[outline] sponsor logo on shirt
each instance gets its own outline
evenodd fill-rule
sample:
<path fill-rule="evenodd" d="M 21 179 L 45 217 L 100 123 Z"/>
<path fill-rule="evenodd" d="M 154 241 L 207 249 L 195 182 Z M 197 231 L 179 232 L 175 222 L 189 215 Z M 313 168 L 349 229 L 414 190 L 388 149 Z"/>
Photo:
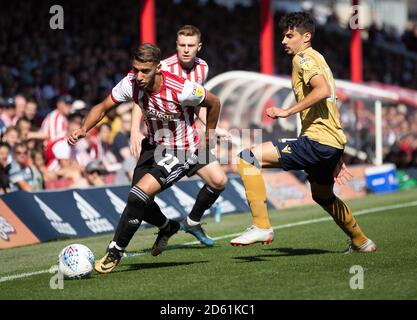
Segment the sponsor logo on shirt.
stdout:
<path fill-rule="evenodd" d="M 197 97 L 202 97 L 204 92 L 204 91 L 203 87 L 197 84 L 194 84 L 193 89 L 192 95 L 196 96 Z"/>
<path fill-rule="evenodd" d="M 145 112 L 145 116 L 148 118 L 155 118 L 166 121 L 171 121 L 176 119 L 179 117 L 175 114 L 167 114 L 160 111 L 151 109 L 152 110 L 146 110 Z"/>
<path fill-rule="evenodd" d="M 310 58 L 306 57 L 306 58 L 300 60 L 300 64 L 302 68 L 302 69 L 306 70 L 310 70 L 312 66 L 312 62 Z"/>

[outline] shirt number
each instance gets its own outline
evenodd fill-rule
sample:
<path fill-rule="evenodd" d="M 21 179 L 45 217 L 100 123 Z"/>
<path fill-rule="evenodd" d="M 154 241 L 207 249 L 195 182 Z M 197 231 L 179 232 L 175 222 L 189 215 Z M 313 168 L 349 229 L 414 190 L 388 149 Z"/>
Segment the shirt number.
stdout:
<path fill-rule="evenodd" d="M 158 162 L 157 165 L 159 166 L 163 166 L 166 170 L 169 174 L 175 165 L 179 163 L 179 159 L 171 154 L 167 153 L 166 153 L 163 159 Z"/>

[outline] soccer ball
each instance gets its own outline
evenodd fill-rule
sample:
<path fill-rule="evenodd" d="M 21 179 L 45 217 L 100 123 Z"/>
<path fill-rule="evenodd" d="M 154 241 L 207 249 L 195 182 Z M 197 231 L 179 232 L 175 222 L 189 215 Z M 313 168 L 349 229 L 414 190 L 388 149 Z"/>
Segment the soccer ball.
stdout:
<path fill-rule="evenodd" d="M 80 244 L 72 244 L 65 247 L 60 253 L 58 257 L 58 270 L 67 278 L 83 278 L 88 276 L 92 273 L 95 260 L 92 252 L 87 246 Z"/>

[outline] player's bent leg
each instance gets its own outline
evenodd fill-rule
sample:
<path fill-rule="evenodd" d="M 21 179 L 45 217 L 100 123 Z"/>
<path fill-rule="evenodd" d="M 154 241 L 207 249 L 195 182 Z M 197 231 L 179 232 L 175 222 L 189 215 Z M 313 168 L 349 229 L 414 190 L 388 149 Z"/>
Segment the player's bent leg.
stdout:
<path fill-rule="evenodd" d="M 152 174 L 148 173 L 147 172 L 135 185 L 142 189 L 145 193 L 151 197 L 155 196 L 157 193 L 161 191 L 161 186 L 158 181 Z"/>
<path fill-rule="evenodd" d="M 180 224 L 176 221 L 169 219 L 167 219 L 166 224 L 158 228 L 160 229 L 158 233 L 157 237 L 152 247 L 151 252 L 152 256 L 156 256 L 162 253 L 162 251 L 166 250 L 168 245 L 168 241 L 172 236 L 178 232 L 180 228 Z"/>
<path fill-rule="evenodd" d="M 219 197 L 221 193 L 225 188 L 227 184 L 227 177 L 217 160 L 203 167 L 196 172 L 206 183 L 199 192 L 195 203 L 189 215 L 181 222 L 181 226 L 184 231 L 193 235 L 203 244 L 209 247 L 214 246 L 214 240 L 209 237 L 201 225 L 201 219 L 205 211 L 213 205 Z"/>
<path fill-rule="evenodd" d="M 259 164 L 261 168 L 275 168 L 279 166 L 280 156 L 275 145 L 270 141 L 267 142 L 264 142 L 264 143 L 253 146 L 250 150 L 255 158 L 257 159 Z M 249 158 L 250 162 L 251 158 Z"/>
<path fill-rule="evenodd" d="M 349 243 L 349 247 L 347 252 L 372 252 L 376 251 L 376 246 L 374 242 L 366 237 L 362 231 L 352 213 L 351 209 L 339 198 L 334 195 L 333 189 L 333 185 L 323 185 L 313 182 L 311 184 L 311 188 L 313 200 L 317 203 L 327 212 L 331 215 L 336 223 L 345 233 L 350 238 Z"/>
<path fill-rule="evenodd" d="M 263 167 L 277 167 L 279 164 L 279 154 L 272 142 L 266 142 L 252 148 L 244 150 L 238 155 L 238 170 L 244 185 L 248 202 L 252 216 L 252 226 L 246 230 L 243 234 L 236 238 L 231 240 L 231 245 L 250 245 L 257 242 L 264 243 L 272 243 L 274 236 L 274 232 L 270 224 L 266 201 L 266 192 L 265 183 L 260 169 Z"/>
<path fill-rule="evenodd" d="M 137 184 L 139 186 L 148 192 L 152 197 L 148 204 L 145 208 L 143 220 L 159 228 L 159 232 L 151 250 L 151 255 L 156 256 L 162 253 L 166 249 L 168 245 L 168 241 L 180 228 L 180 224 L 173 220 L 168 219 L 162 212 L 157 204 L 153 200 L 153 196 L 161 190 L 161 184 L 156 177 L 149 173 L 144 176 Z"/>
<path fill-rule="evenodd" d="M 123 255 L 123 252 L 138 229 L 144 217 L 144 208 L 148 203 L 150 198 L 137 184 L 131 188 L 129 193 L 127 203 L 120 220 L 116 229 L 115 235 L 104 257 L 95 263 L 94 268 L 98 273 L 109 273 L 115 268 L 120 261 Z"/>
<path fill-rule="evenodd" d="M 115 232 L 115 235 L 104 257 L 95 263 L 94 268 L 98 273 L 109 273 L 117 266 L 121 259 L 126 248 L 143 220 L 149 222 L 145 213 L 145 208 L 149 203 L 151 198 L 160 188 L 159 183 L 148 174 L 141 178 L 137 184 L 132 187 L 129 193 L 127 203 Z M 168 226 L 168 221 L 165 216 L 161 213 L 161 216 L 153 219 L 152 221 L 158 226 Z"/>
<path fill-rule="evenodd" d="M 214 189 L 220 190 L 224 190 L 226 186 L 228 181 L 227 176 L 224 171 L 220 165 L 218 161 L 215 161 L 210 163 L 199 169 L 196 173 L 199 176 L 205 181 L 207 185 Z"/>

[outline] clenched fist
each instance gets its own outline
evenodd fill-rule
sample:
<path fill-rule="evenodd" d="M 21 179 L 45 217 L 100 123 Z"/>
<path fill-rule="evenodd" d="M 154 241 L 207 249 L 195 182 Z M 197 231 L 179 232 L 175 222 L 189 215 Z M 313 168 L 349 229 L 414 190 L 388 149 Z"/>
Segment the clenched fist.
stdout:
<path fill-rule="evenodd" d="M 82 128 L 77 129 L 73 130 L 67 140 L 67 141 L 69 145 L 73 145 L 80 139 L 84 138 L 86 135 L 86 130 Z"/>
<path fill-rule="evenodd" d="M 273 119 L 281 118 L 285 118 L 289 116 L 289 112 L 287 110 L 276 107 L 271 107 L 266 110 L 267 117 L 268 116 Z"/>

